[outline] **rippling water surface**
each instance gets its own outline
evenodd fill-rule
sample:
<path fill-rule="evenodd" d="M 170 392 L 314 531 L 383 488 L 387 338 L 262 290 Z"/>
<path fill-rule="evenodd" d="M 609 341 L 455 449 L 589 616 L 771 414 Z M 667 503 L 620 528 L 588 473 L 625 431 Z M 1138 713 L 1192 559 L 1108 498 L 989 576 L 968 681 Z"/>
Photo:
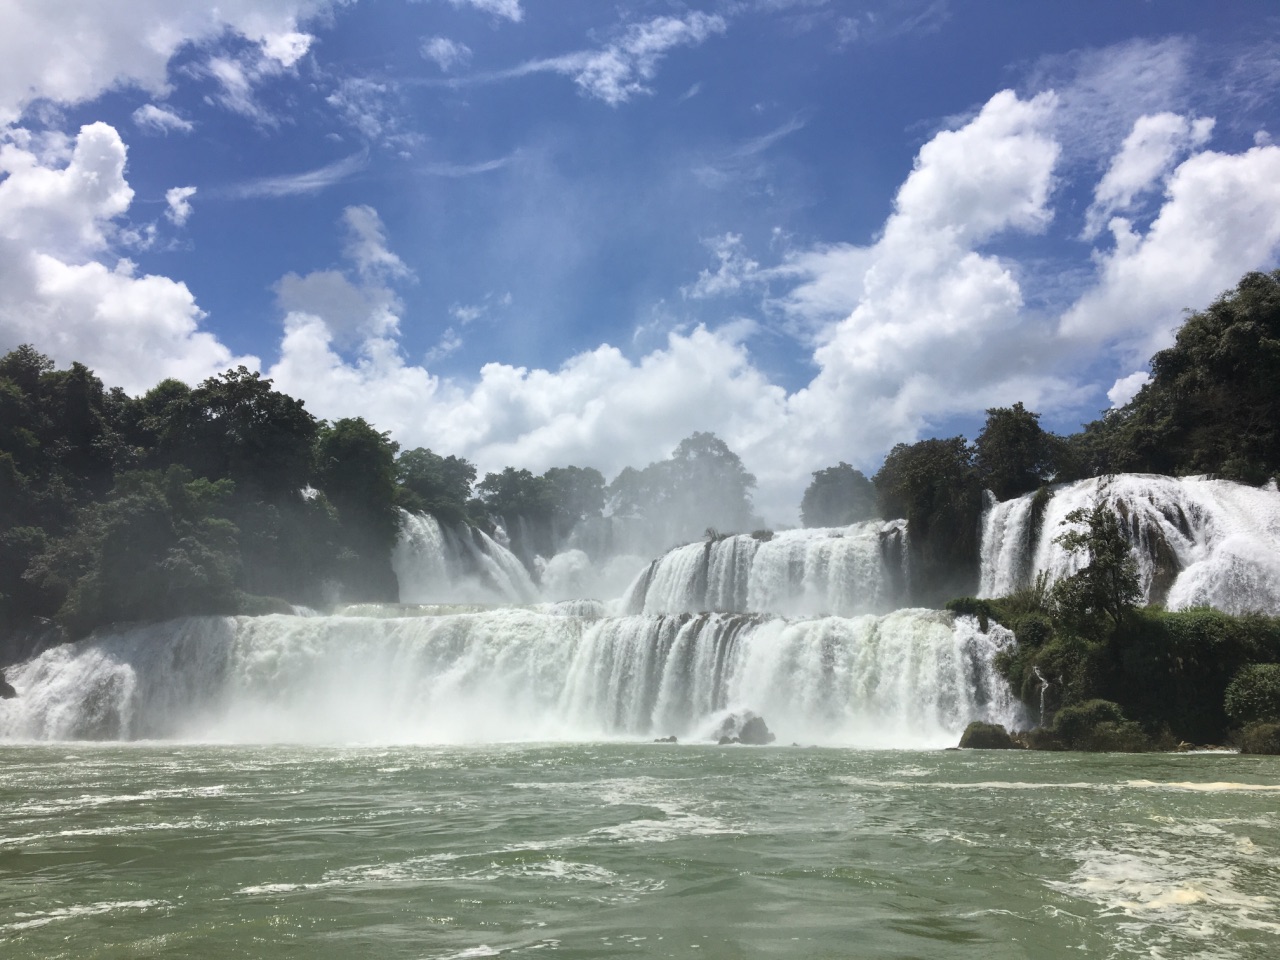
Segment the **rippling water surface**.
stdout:
<path fill-rule="evenodd" d="M 409 748 L 332 748 L 64 744 L 0 748 L 0 955 L 15 957 L 351 958 L 576 957 L 671 957 L 1242 958 L 1280 957 L 1280 759 L 1220 755 L 1130 757 L 977 752 L 917 753 L 631 744 Z"/>

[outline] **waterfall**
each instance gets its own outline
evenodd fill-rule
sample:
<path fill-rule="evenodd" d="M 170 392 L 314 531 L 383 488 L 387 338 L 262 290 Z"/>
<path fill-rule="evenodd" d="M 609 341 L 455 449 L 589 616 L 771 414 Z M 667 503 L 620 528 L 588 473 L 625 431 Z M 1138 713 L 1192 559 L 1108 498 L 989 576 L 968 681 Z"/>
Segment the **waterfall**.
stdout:
<path fill-rule="evenodd" d="M 223 741 L 450 742 L 676 736 L 684 739 L 708 737 L 728 712 L 749 709 L 765 715 L 780 741 L 875 746 L 951 745 L 972 718 L 1014 724 L 1022 718 L 1018 706 L 991 667 L 993 656 L 1013 638 L 998 626 L 983 634 L 974 620 L 936 611 L 900 610 L 888 615 L 791 621 L 734 614 L 601 618 L 598 611 L 564 605 L 405 617 L 202 617 L 119 630 L 53 649 L 7 672 L 19 698 L 0 702 L 0 737 L 28 739 L 100 739 L 177 738 Z"/>
<path fill-rule="evenodd" d="M 888 612 L 906 601 L 905 521 L 869 521 L 845 527 L 784 531 L 765 541 L 746 534 L 692 544 L 669 551 L 636 579 L 629 591 L 623 608 L 632 613 L 687 613 L 705 611 L 767 613 L 789 616 L 853 615 Z"/>
<path fill-rule="evenodd" d="M 454 603 L 528 603 L 538 598 L 539 592 L 522 563 L 511 552 L 478 529 L 462 526 L 455 530 L 446 529 L 431 515 L 402 512 L 401 534 L 392 554 L 392 564 L 400 585 L 400 601 L 411 604 Z"/>
<path fill-rule="evenodd" d="M 980 597 L 1003 596 L 1029 584 L 1037 572 L 1046 572 L 1052 582 L 1074 573 L 1081 561 L 1052 541 L 1064 531 L 1063 520 L 1072 511 L 1102 501 L 1114 511 L 1131 546 L 1146 599 L 1178 610 L 1205 604 L 1233 614 L 1256 610 L 1280 615 L 1280 494 L 1273 488 L 1256 488 L 1221 480 L 1140 475 L 1120 475 L 1081 481 L 1053 488 L 1038 531 L 1033 528 L 1032 494 L 990 506 L 984 516 Z"/>

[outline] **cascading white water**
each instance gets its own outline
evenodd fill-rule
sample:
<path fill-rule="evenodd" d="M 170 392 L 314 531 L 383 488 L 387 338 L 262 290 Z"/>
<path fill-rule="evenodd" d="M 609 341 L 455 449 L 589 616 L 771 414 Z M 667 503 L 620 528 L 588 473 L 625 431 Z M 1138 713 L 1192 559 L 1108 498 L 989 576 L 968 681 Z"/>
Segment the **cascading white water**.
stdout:
<path fill-rule="evenodd" d="M 539 590 L 516 556 L 471 528 L 447 529 L 428 516 L 408 515 L 392 560 L 401 584 L 400 605 L 351 605 L 330 616 L 194 618 L 118 630 L 51 650 L 7 672 L 20 697 L 0 703 L 0 737 L 39 739 L 96 738 L 190 738 L 237 741 L 436 742 L 644 737 L 711 738 L 728 714 L 762 713 L 781 741 L 876 746 L 951 745 L 974 718 L 1017 725 L 1023 714 L 992 666 L 995 653 L 1012 638 L 998 626 L 983 634 L 972 620 L 934 611 L 892 610 L 907 593 L 904 521 L 781 533 L 766 541 L 743 535 L 679 548 L 649 565 L 622 602 L 578 599 L 589 586 L 644 564 L 635 557 L 617 557 L 614 571 L 575 547 L 540 565 L 542 595 L 563 601 L 535 603 Z"/>
<path fill-rule="evenodd" d="M 1274 487 L 1256 488 L 1221 480 L 1140 475 L 1121 475 L 1086 480 L 1053 488 L 1037 529 L 1030 495 L 990 506 L 984 518 L 980 597 L 1003 596 L 1028 585 L 1043 570 L 1051 583 L 1074 572 L 1083 559 L 1069 554 L 1053 540 L 1066 530 L 1063 521 L 1071 511 L 1102 501 L 1115 511 L 1131 544 L 1147 601 L 1163 602 L 1172 610 L 1207 604 L 1230 613 L 1257 611 L 1280 615 L 1280 495 Z"/>
<path fill-rule="evenodd" d="M 788 621 L 739 615 L 583 617 L 570 610 L 512 609 L 479 613 L 390 618 L 330 617 L 194 618 L 125 630 L 57 648 L 8 671 L 19 698 L 0 702 L 0 736 L 11 738 L 189 738 L 240 741 L 400 741 L 439 742 L 653 736 L 708 737 L 726 712 L 748 708 L 764 715 L 781 740 L 871 746 L 936 746 L 952 743 L 972 718 L 1015 724 L 1021 715 L 1007 688 L 991 671 L 992 656 L 1012 637 L 997 626 L 984 635 L 973 620 L 934 611 L 904 610 L 885 616 Z"/>
<path fill-rule="evenodd" d="M 447 603 L 529 603 L 539 598 L 539 591 L 521 562 L 511 552 L 478 529 L 466 527 L 455 530 L 446 529 L 431 515 L 402 512 L 402 532 L 392 554 L 392 565 L 399 581 L 401 602 L 418 604 Z"/>
<path fill-rule="evenodd" d="M 632 584 L 623 606 L 631 613 L 682 613 L 704 611 L 771 613 L 786 616 L 847 616 L 890 611 L 906 600 L 905 521 L 869 521 L 845 527 L 784 531 L 765 541 L 747 534 L 684 546 L 665 554 Z"/>

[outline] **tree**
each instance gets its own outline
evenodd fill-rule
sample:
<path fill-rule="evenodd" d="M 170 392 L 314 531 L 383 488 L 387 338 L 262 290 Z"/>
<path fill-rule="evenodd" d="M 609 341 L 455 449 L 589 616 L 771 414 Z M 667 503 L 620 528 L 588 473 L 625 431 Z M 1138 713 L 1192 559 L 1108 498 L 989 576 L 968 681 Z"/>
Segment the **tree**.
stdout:
<path fill-rule="evenodd" d="M 1190 315 L 1179 329 L 1173 346 L 1154 355 L 1151 364 L 1151 379 L 1125 407 L 1111 411 L 1068 439 L 1076 477 L 1133 471 L 1173 474 L 1216 473 L 1228 479 L 1259 484 L 1280 471 L 1280 272 L 1245 274 L 1235 289 L 1224 294 L 1207 309 Z"/>
<path fill-rule="evenodd" d="M 597 469 L 586 467 L 571 466 L 565 467 L 552 467 L 542 475 L 549 486 L 552 504 L 552 515 L 557 537 L 567 536 L 579 522 L 601 516 L 605 501 L 605 479 Z"/>
<path fill-rule="evenodd" d="M 1084 554 L 1088 561 L 1070 576 L 1058 581 L 1053 587 L 1053 602 L 1058 614 L 1063 621 L 1084 632 L 1095 632 L 1102 627 L 1101 618 L 1106 617 L 1113 626 L 1120 624 L 1143 597 L 1137 566 L 1115 513 L 1106 502 L 1100 500 L 1090 508 L 1080 508 L 1069 513 L 1062 523 L 1070 528 L 1055 538 L 1055 542 L 1071 553 Z"/>
<path fill-rule="evenodd" d="M 991 408 L 987 410 L 987 420 L 975 443 L 974 464 L 981 482 L 1002 501 L 1032 491 L 1052 479 L 1057 471 L 1059 441 L 1040 427 L 1038 413 L 1027 411 L 1020 401 L 1009 408 Z"/>
<path fill-rule="evenodd" d="M 651 463 L 642 470 L 625 468 L 608 487 L 607 498 L 611 514 L 616 517 L 641 519 L 655 531 L 656 537 L 667 542 L 696 539 L 708 526 L 727 531 L 747 531 L 760 525 L 752 504 L 752 491 L 756 485 L 756 478 L 746 470 L 739 457 L 719 438 L 708 432 L 697 432 L 681 441 L 667 460 Z"/>
<path fill-rule="evenodd" d="M 838 465 L 814 472 L 812 480 L 804 493 L 800 507 L 803 527 L 843 526 L 869 519 L 876 515 L 876 498 L 875 487 L 862 473 L 841 460 Z"/>
<path fill-rule="evenodd" d="M 32 562 L 24 578 L 64 599 L 57 613 L 58 620 L 76 637 L 97 627 L 119 621 L 159 620 L 182 615 L 235 613 L 239 605 L 235 582 L 238 561 L 235 526 L 221 514 L 232 489 L 231 481 L 194 478 L 188 469 L 174 465 L 165 470 L 122 473 L 107 500 L 84 507 L 73 530 L 57 540 Z"/>
<path fill-rule="evenodd" d="M 467 460 L 454 456 L 444 457 L 421 447 L 402 452 L 396 461 L 396 476 L 401 489 L 401 505 L 413 512 L 426 512 L 447 523 L 463 523 L 467 518 L 467 505 L 476 476 L 476 467 Z"/>
<path fill-rule="evenodd" d="M 395 454 L 399 447 L 386 432 L 379 432 L 362 418 L 347 418 L 322 426 L 316 445 L 316 483 L 336 511 L 339 525 L 340 574 L 349 599 L 365 601 L 396 601 L 399 587 L 390 565 L 390 554 L 399 533 L 400 517 L 396 503 Z"/>
<path fill-rule="evenodd" d="M 910 549 L 915 561 L 914 572 L 918 585 L 939 599 L 971 592 L 978 565 L 982 503 L 981 488 L 973 467 L 973 452 L 964 436 L 923 440 L 911 445 L 899 444 L 892 449 L 874 478 L 881 517 L 905 517 L 908 521 Z"/>

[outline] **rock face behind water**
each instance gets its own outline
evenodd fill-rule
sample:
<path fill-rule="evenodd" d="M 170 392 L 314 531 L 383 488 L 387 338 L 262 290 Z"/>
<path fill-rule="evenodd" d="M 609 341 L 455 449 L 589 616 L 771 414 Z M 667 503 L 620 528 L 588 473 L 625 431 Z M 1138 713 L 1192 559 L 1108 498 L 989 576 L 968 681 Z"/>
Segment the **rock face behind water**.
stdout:
<path fill-rule="evenodd" d="M 1017 749 L 1018 745 L 1002 725 L 974 721 L 967 726 L 958 745 L 962 748 L 973 749 Z"/>
<path fill-rule="evenodd" d="M 17 692 L 6 680 L 2 671 L 0 671 L 0 699 L 12 699 L 18 696 Z"/>

